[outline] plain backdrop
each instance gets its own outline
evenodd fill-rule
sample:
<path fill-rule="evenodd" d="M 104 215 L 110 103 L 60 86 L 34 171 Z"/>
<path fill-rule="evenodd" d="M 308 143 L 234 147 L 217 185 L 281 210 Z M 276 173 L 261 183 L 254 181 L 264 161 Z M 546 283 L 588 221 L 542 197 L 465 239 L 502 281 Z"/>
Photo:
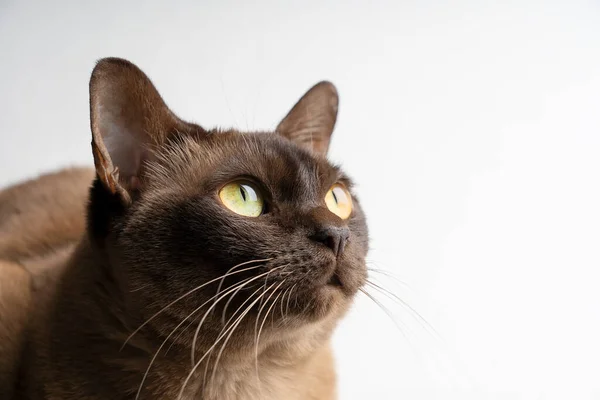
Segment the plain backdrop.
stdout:
<path fill-rule="evenodd" d="M 358 184 L 358 191 L 369 218 L 372 237 L 369 267 L 388 270 L 395 278 L 379 275 L 378 281 L 402 299 L 405 305 L 374 292 L 388 313 L 362 295 L 334 336 L 341 399 L 600 399 L 600 26 L 600 4 L 596 1 L 396 1 L 392 2 L 320 1 L 287 2 L 215 1 L 0 1 L 0 182 L 2 186 L 68 165 L 91 165 L 87 80 L 97 58 L 119 55 L 136 63 L 151 77 L 170 106 L 182 117 L 209 127 L 217 125 L 251 129 L 272 129 L 307 88 L 324 78 L 336 83 L 342 100 L 330 158 L 341 163 Z M 421 315 L 434 329 L 414 315 L 409 306 Z"/>

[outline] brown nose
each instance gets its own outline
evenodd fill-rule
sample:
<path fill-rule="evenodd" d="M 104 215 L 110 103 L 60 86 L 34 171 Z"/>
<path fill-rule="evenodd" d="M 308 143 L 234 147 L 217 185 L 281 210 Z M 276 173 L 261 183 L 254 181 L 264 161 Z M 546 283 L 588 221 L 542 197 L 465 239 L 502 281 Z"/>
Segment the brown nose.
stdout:
<path fill-rule="evenodd" d="M 343 252 L 346 244 L 348 240 L 350 234 L 349 229 L 345 227 L 328 226 L 320 229 L 310 238 L 313 240 L 324 244 L 331 249 L 336 257 L 339 257 Z"/>

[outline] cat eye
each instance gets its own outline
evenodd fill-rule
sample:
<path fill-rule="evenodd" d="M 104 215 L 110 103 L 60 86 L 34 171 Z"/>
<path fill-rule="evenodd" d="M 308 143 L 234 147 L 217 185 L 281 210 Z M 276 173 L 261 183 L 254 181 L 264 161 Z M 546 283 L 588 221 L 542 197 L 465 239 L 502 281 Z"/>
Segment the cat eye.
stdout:
<path fill-rule="evenodd" d="M 352 198 L 348 190 L 340 183 L 336 183 L 330 188 L 325 197 L 325 202 L 328 209 L 342 219 L 348 219 L 353 209 L 352 202 Z"/>
<path fill-rule="evenodd" d="M 260 192 L 255 186 L 248 182 L 238 182 L 227 183 L 219 192 L 219 196 L 223 204 L 230 210 L 240 215 L 251 217 L 258 217 L 264 212 L 264 201 Z"/>

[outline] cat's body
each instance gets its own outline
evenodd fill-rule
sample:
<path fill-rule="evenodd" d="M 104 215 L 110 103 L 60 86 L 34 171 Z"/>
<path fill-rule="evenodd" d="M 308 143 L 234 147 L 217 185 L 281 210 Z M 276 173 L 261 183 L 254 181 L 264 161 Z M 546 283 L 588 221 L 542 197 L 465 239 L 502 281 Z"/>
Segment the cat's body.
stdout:
<path fill-rule="evenodd" d="M 58 173 L 46 175 L 0 191 L 0 353 L 5 357 L 0 357 L 0 393 L 11 398 L 19 381 L 19 372 L 24 363 L 25 346 L 29 345 L 29 334 L 41 318 L 50 311 L 48 299 L 53 293 L 57 283 L 85 230 L 85 208 L 89 194 L 89 187 L 95 174 L 92 169 L 69 169 Z"/>
<path fill-rule="evenodd" d="M 101 62 L 92 76 L 91 95 L 93 146 L 96 170 L 75 169 L 45 176 L 0 192 L 0 394 L 2 399 L 185 399 L 213 400 L 244 399 L 326 400 L 336 398 L 334 365 L 329 341 L 331 333 L 365 279 L 366 225 L 356 198 L 352 214 L 344 214 L 340 201 L 350 184 L 341 172 L 324 159 L 337 110 L 337 95 L 329 84 L 317 86 L 303 98 L 278 127 L 277 134 L 208 131 L 178 119 L 169 111 L 143 73 L 124 60 L 112 59 Z M 231 184 L 244 193 L 232 203 L 221 193 Z M 250 216 L 254 202 L 261 198 L 261 211 Z"/>

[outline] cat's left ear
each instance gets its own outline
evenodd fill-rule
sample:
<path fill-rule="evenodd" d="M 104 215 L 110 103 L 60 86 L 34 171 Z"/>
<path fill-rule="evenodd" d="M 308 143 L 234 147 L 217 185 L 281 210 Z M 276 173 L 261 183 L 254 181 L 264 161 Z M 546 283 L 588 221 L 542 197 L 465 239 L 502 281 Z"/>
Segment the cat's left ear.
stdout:
<path fill-rule="evenodd" d="M 279 124 L 276 131 L 283 136 L 289 139 L 298 145 L 320 155 L 325 156 L 328 150 L 331 136 L 336 122 L 339 101 L 337 91 L 334 85 L 326 81 L 322 81 L 314 86 L 301 98 L 287 115 Z"/>

